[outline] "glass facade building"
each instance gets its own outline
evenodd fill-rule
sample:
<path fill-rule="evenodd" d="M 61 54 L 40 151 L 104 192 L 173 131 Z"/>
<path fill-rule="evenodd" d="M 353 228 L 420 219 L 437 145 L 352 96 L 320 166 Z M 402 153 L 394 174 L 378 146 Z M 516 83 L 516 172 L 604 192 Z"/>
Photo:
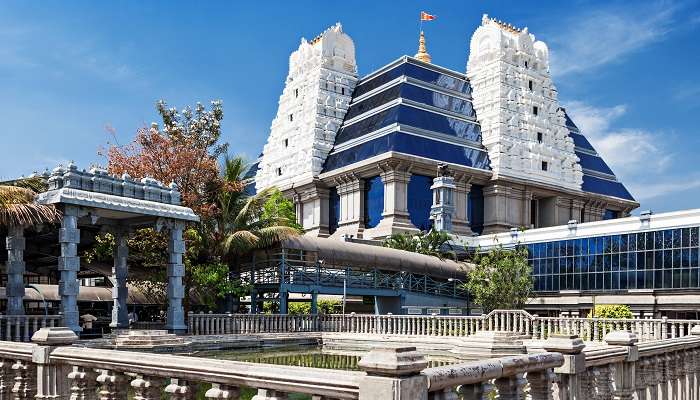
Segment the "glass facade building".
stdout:
<path fill-rule="evenodd" d="M 609 291 L 637 289 L 700 289 L 699 240 L 699 226 L 687 227 L 563 240 L 526 244 L 529 254 L 529 260 L 533 268 L 536 292 L 554 292 L 564 290 L 595 291 Z"/>

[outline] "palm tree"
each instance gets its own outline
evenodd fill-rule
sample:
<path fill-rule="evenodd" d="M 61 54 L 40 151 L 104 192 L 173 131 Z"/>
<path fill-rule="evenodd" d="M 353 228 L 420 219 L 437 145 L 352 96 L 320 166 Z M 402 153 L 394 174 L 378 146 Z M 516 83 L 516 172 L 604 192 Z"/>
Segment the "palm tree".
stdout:
<path fill-rule="evenodd" d="M 46 188 L 44 181 L 40 178 L 36 178 L 32 177 L 10 182 L 6 182 L 0 183 L 0 226 L 6 227 L 15 226 L 26 226 L 57 222 L 61 217 L 60 213 L 53 205 L 43 205 L 35 203 L 36 194 L 45 190 Z"/>
<path fill-rule="evenodd" d="M 386 247 L 429 255 L 441 258 L 448 258 L 455 259 L 456 257 L 451 243 L 452 239 L 449 234 L 443 231 L 438 231 L 432 230 L 428 233 L 420 232 L 415 234 L 407 233 L 402 233 L 394 234 L 383 241 L 383 246 Z"/>
<path fill-rule="evenodd" d="M 254 250 L 269 247 L 291 237 L 299 235 L 302 231 L 300 226 L 296 223 L 293 205 L 290 201 L 283 197 L 280 191 L 274 187 L 263 190 L 251 196 L 247 195 L 242 188 L 243 175 L 248 168 L 241 157 L 225 158 L 222 170 L 222 189 L 217 198 L 217 204 L 219 212 L 213 228 L 216 239 L 218 252 L 228 264 L 231 279 L 238 279 L 240 271 L 240 257 Z"/>

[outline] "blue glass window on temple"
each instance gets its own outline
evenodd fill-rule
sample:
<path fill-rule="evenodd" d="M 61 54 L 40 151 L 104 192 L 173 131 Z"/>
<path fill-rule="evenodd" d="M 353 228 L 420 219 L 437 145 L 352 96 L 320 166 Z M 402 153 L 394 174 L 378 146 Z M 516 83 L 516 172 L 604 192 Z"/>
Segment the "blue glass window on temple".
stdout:
<path fill-rule="evenodd" d="M 412 175 L 408 185 L 408 210 L 410 219 L 414 226 L 423 231 L 429 231 L 432 225 L 430 218 L 430 210 L 432 203 L 432 193 L 430 187 L 433 181 L 432 177 L 420 175 Z"/>
<path fill-rule="evenodd" d="M 603 219 L 606 220 L 617 219 L 619 216 L 619 212 L 614 210 L 606 209 L 604 213 Z"/>
<path fill-rule="evenodd" d="M 384 185 L 379 176 L 373 177 L 365 180 L 365 191 L 364 193 L 365 197 L 364 201 L 365 209 L 365 228 L 372 228 L 377 226 L 381 220 L 384 206 Z"/>
<path fill-rule="evenodd" d="M 329 233 L 332 234 L 337 230 L 340 217 L 340 198 L 337 191 L 336 187 L 330 189 L 329 194 Z"/>
<path fill-rule="evenodd" d="M 484 208 L 483 187 L 479 185 L 472 185 L 468 197 L 468 217 L 471 230 L 476 233 L 481 234 L 483 230 L 484 216 Z"/>

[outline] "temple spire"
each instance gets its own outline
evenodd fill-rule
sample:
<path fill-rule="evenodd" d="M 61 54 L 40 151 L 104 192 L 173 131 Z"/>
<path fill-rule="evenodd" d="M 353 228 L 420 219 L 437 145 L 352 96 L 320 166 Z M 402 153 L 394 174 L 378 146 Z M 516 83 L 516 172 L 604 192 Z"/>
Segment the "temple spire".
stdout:
<path fill-rule="evenodd" d="M 425 36 L 423 31 L 421 29 L 420 35 L 418 52 L 414 57 L 419 60 L 427 63 L 431 63 L 431 57 L 429 53 L 427 51 L 425 43 Z"/>

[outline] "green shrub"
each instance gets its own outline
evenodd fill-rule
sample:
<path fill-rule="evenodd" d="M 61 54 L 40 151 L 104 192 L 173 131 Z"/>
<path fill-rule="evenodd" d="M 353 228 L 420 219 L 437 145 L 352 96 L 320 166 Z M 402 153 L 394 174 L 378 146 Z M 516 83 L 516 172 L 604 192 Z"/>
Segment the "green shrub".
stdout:
<path fill-rule="evenodd" d="M 594 317 L 597 318 L 622 319 L 631 319 L 634 317 L 632 312 L 629 306 L 625 305 L 618 304 L 616 305 L 596 305 L 594 309 L 588 314 L 588 318 Z"/>

